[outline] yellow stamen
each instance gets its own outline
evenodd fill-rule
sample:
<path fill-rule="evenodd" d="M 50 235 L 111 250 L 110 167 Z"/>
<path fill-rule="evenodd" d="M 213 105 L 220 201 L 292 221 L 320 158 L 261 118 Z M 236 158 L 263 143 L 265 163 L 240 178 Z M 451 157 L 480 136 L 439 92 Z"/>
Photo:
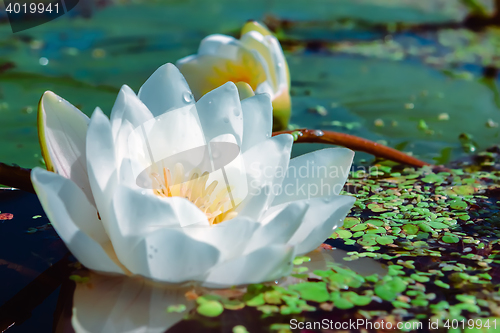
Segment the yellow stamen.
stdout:
<path fill-rule="evenodd" d="M 163 167 L 163 178 L 156 172 L 157 166 L 155 167 L 150 175 L 153 182 L 153 192 L 160 197 L 184 197 L 194 204 L 206 215 L 208 220 L 211 225 L 223 222 L 234 218 L 238 213 L 234 211 L 234 207 L 227 207 L 227 203 L 231 203 L 231 190 L 230 186 L 220 189 L 214 197 L 213 194 L 218 184 L 218 181 L 213 181 L 207 187 L 207 183 L 209 176 L 209 172 L 203 172 L 200 177 L 201 170 L 191 170 L 188 181 L 184 182 L 184 166 L 178 162 L 174 167 L 173 175 L 168 168 Z"/>

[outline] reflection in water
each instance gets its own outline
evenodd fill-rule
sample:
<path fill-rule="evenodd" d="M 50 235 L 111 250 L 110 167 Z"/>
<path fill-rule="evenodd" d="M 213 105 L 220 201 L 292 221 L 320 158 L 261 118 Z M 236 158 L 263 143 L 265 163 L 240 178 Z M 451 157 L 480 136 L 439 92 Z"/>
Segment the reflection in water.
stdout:
<path fill-rule="evenodd" d="M 156 284 L 141 278 L 103 276 L 91 272 L 89 283 L 77 283 L 73 298 L 73 304 L 71 324 L 76 333 L 154 333 L 165 332 L 185 317 L 195 306 L 195 301 L 186 299 L 186 292 L 193 290 L 192 286 L 179 286 Z M 336 263 L 347 267 L 362 275 L 378 274 L 385 275 L 387 270 L 378 262 L 370 258 L 361 258 L 353 262 L 347 262 L 341 259 L 346 256 L 346 252 L 339 249 L 319 249 L 306 254 L 312 259 L 302 265 L 308 267 L 310 272 L 317 270 L 327 270 L 330 263 Z M 204 288 L 197 288 L 196 294 L 208 294 L 213 293 L 230 297 L 240 297 L 246 289 L 223 289 L 212 290 Z M 281 280 L 278 284 L 285 286 L 303 281 L 293 277 L 288 277 Z M 244 317 L 249 314 L 246 307 L 235 314 L 238 318 L 232 318 L 240 322 L 249 320 Z M 166 310 L 172 306 L 180 309 L 179 305 L 184 305 L 185 309 L 181 312 L 170 312 Z M 218 318 L 220 325 L 224 326 L 224 315 Z M 71 332 L 67 328 L 55 332 Z M 260 328 L 258 320 L 254 324 Z M 253 325 L 251 321 L 245 324 Z M 70 326 L 66 324 L 59 327 Z"/>
<path fill-rule="evenodd" d="M 342 258 L 348 257 L 347 252 L 341 249 L 334 249 L 331 250 L 323 249 L 311 252 L 307 254 L 311 259 L 311 261 L 303 265 L 309 268 L 309 271 L 318 270 L 327 270 L 327 263 L 334 262 L 348 268 L 361 275 L 366 276 L 376 274 L 383 276 L 387 274 L 387 268 L 379 262 L 369 257 L 360 258 L 353 261 L 346 261 Z"/>
<path fill-rule="evenodd" d="M 184 317 L 194 306 L 194 301 L 188 301 L 184 294 L 190 289 L 186 287 L 166 287 L 162 285 L 153 284 L 143 279 L 138 279 L 127 277 L 112 277 L 92 274 L 89 283 L 77 283 L 74 295 L 72 325 L 76 333 L 84 332 L 93 333 L 130 333 L 134 332 L 149 333 L 164 332 Z M 186 306 L 185 310 L 180 313 L 166 311 L 171 306 L 177 306 L 182 304 Z"/>

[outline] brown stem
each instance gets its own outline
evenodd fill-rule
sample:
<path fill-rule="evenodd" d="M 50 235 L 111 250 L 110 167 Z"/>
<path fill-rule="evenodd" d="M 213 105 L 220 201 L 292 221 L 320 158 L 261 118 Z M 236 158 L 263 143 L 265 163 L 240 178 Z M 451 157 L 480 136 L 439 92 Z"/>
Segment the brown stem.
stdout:
<path fill-rule="evenodd" d="M 0 162 L 0 184 L 20 189 L 21 190 L 33 193 L 35 193 L 31 180 L 30 175 L 31 169 L 27 169 L 16 166 L 11 166 Z"/>
<path fill-rule="evenodd" d="M 298 132 L 296 143 L 322 143 L 339 145 L 349 148 L 353 150 L 365 152 L 376 156 L 404 164 L 407 164 L 416 167 L 421 167 L 430 164 L 408 155 L 397 150 L 375 142 L 355 136 L 347 134 L 330 131 L 303 129 L 296 129 L 298 130 L 293 130 L 274 132 L 273 136 L 280 134 Z"/>

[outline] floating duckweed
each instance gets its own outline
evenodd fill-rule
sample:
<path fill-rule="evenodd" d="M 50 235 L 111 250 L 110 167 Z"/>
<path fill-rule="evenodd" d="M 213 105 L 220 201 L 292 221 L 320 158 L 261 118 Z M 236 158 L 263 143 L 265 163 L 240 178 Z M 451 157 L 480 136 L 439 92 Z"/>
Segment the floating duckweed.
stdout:
<path fill-rule="evenodd" d="M 245 326 L 241 325 L 236 325 L 238 326 L 234 326 L 232 330 L 232 333 L 249 333 Z"/>
<path fill-rule="evenodd" d="M 197 308 L 197 312 L 202 315 L 208 317 L 216 317 L 223 313 L 224 308 L 222 304 L 218 301 L 214 300 L 207 300 L 202 302 L 201 303 Z M 201 297 L 197 298 L 200 299 Z"/>
<path fill-rule="evenodd" d="M 306 282 L 290 286 L 290 289 L 298 292 L 304 300 L 319 302 L 323 302 L 327 301 L 330 297 L 325 282 Z"/>

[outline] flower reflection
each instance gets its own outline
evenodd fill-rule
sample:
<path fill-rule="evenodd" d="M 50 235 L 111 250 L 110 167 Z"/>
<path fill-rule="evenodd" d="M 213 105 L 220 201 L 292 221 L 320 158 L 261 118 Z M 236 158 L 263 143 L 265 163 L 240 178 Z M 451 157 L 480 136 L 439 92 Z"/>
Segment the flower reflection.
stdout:
<path fill-rule="evenodd" d="M 136 332 L 147 333 L 164 332 L 182 319 L 194 306 L 195 302 L 187 299 L 185 293 L 191 289 L 187 287 L 178 287 L 156 284 L 141 278 L 117 277 L 100 275 L 91 273 L 89 283 L 77 283 L 74 294 L 73 307 L 72 325 L 76 333 L 129 333 Z"/>

